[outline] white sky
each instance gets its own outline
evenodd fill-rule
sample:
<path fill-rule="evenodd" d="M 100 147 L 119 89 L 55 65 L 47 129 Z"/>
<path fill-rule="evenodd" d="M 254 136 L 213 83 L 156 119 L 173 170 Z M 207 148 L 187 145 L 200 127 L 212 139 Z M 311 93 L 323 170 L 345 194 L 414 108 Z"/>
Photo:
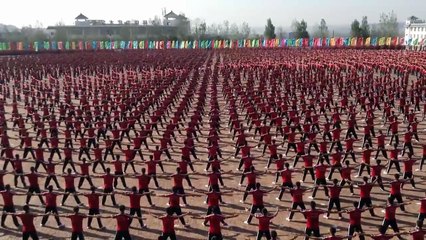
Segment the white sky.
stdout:
<path fill-rule="evenodd" d="M 205 20 L 208 25 L 212 23 L 220 23 L 226 20 L 240 24 L 245 21 L 252 27 L 262 27 L 270 16 L 275 26 L 290 26 L 294 19 L 305 19 L 310 26 L 318 24 L 321 18 L 325 19 L 329 25 L 339 25 L 350 24 L 355 18 L 360 19 L 363 15 L 367 15 L 370 23 L 378 22 L 380 13 L 385 12 L 395 11 L 400 21 L 404 21 L 407 17 L 414 15 L 422 19 L 426 19 L 426 0 L 148 0 L 123 0 L 119 1 L 103 0 L 71 0 L 67 1 L 59 0 L 46 0 L 42 1 L 26 0 L 19 0 L 11 1 L 3 0 L 1 6 L 0 23 L 14 25 L 20 27 L 28 25 L 34 25 L 38 22 L 42 23 L 44 27 L 62 21 L 68 24 L 73 24 L 74 18 L 80 13 L 85 14 L 89 19 L 118 20 L 147 20 L 161 14 L 161 10 L 165 7 L 168 11 L 172 10 L 176 13 L 184 13 L 190 19 L 200 18 Z"/>

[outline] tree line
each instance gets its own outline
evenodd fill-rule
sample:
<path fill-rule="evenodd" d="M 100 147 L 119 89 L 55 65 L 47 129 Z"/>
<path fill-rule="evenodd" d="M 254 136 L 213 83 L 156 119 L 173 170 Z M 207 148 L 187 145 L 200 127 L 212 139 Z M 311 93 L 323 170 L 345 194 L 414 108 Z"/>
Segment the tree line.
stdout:
<path fill-rule="evenodd" d="M 304 19 L 300 20 L 294 20 L 291 26 L 292 32 L 289 33 L 285 32 L 282 26 L 275 27 L 271 18 L 267 19 L 263 34 L 256 34 L 246 21 L 239 25 L 235 23 L 230 23 L 227 19 L 219 24 L 212 23 L 208 25 L 205 21 L 197 18 L 191 21 L 191 30 L 190 34 L 180 35 L 172 37 L 168 36 L 169 40 L 203 40 L 215 38 L 221 39 L 236 39 L 259 38 L 263 37 L 267 39 L 278 38 L 301 38 L 318 37 L 322 38 L 334 36 L 334 31 L 330 33 L 330 30 L 325 19 L 321 19 L 312 32 L 308 32 L 308 24 Z M 389 13 L 382 13 L 378 24 L 370 25 L 367 16 L 363 16 L 360 20 L 356 19 L 350 24 L 350 37 L 391 37 L 398 36 L 399 32 L 397 15 L 393 11 Z M 64 34 L 65 33 L 57 32 L 54 37 L 47 35 L 40 23 L 34 27 L 28 26 L 12 32 L 7 32 L 0 34 L 0 41 L 23 41 L 27 42 L 49 40 L 68 40 Z M 124 40 L 129 40 L 129 33 L 123 29 L 120 34 Z M 61 25 L 61 22 L 56 25 Z"/>

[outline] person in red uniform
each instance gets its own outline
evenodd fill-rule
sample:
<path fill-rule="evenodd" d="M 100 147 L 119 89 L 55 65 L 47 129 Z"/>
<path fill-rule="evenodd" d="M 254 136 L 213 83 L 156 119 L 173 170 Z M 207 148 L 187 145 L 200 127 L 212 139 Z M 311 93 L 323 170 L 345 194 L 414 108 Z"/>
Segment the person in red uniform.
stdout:
<path fill-rule="evenodd" d="M 88 214 L 88 218 L 87 227 L 88 229 L 92 229 L 92 228 L 91 224 L 94 217 L 95 216 L 96 217 L 96 215 L 100 215 L 99 202 L 99 198 L 104 195 L 96 192 L 97 187 L 93 186 L 90 193 L 87 193 L 81 194 L 88 199 L 88 204 L 87 205 L 89 209 Z M 105 229 L 105 228 L 102 223 L 101 218 L 95 218 L 97 219 L 98 225 L 101 230 Z"/>
<path fill-rule="evenodd" d="M 248 196 L 248 192 L 251 190 L 255 189 L 257 181 L 256 179 L 257 177 L 260 173 L 257 173 L 254 166 L 251 166 L 249 172 L 243 173 L 243 177 L 244 175 L 247 179 L 247 184 L 242 200 L 240 200 L 243 204 Z M 242 184 L 242 181 L 240 181 L 240 184 Z"/>
<path fill-rule="evenodd" d="M 376 135 L 377 141 L 377 148 L 376 152 L 375 159 L 377 159 L 380 152 L 381 152 L 384 158 L 388 159 L 388 158 L 385 146 L 386 137 L 387 136 L 382 133 L 382 130 L 379 130 L 378 133 L 377 137 Z"/>
<path fill-rule="evenodd" d="M 161 235 L 159 239 L 164 240 L 170 239 L 171 240 L 177 240 L 176 231 L 175 233 L 174 224 L 175 220 L 181 218 L 190 213 L 185 213 L 180 215 L 174 216 L 173 215 L 174 213 L 172 209 L 166 209 L 166 214 L 160 216 L 149 213 L 152 216 L 162 221 L 162 231 Z"/>
<path fill-rule="evenodd" d="M 307 221 L 306 222 L 305 235 L 306 235 L 304 239 L 306 240 L 310 239 L 308 238 L 313 235 L 315 237 L 320 237 L 319 218 L 320 215 L 326 213 L 326 211 L 320 210 L 316 208 L 316 203 L 315 201 L 311 201 L 310 205 L 311 209 L 307 210 L 302 210 L 300 211 L 305 217 Z M 293 211 L 298 211 L 300 210 L 290 210 Z"/>
<path fill-rule="evenodd" d="M 28 205 L 31 199 L 33 193 L 40 194 L 41 192 L 38 181 L 38 178 L 42 176 L 35 171 L 35 167 L 31 167 L 30 170 L 31 172 L 27 174 L 23 175 L 26 176 L 28 178 L 29 184 L 29 188 L 27 194 L 28 194 L 26 198 L 26 204 Z M 42 205 L 45 205 L 45 202 L 44 202 L 42 197 L 40 195 L 38 196 Z"/>
<path fill-rule="evenodd" d="M 133 217 L 125 213 L 125 211 L 126 207 L 124 205 L 120 205 L 119 208 L 119 214 L 113 215 L 112 218 L 116 219 L 116 231 L 115 238 L 113 239 L 119 240 L 123 240 L 121 239 L 127 240 L 131 240 L 132 238 L 129 232 L 130 222 L 131 218 Z"/>
<path fill-rule="evenodd" d="M 80 176 L 80 178 L 78 184 L 78 186 L 79 190 L 82 186 L 84 182 L 84 180 L 87 180 L 88 184 L 89 182 L 90 187 L 94 186 L 90 175 L 89 172 L 89 168 L 91 164 L 90 162 L 86 162 L 86 158 L 83 158 L 82 161 L 82 163 L 76 163 L 76 165 L 79 165 L 81 170 L 79 174 Z"/>
<path fill-rule="evenodd" d="M 403 203 L 399 204 L 395 204 L 393 199 L 390 196 L 388 199 L 388 203 L 385 208 L 385 215 L 380 232 L 382 234 L 386 234 L 386 232 L 389 226 L 391 226 L 394 232 L 395 233 L 399 233 L 399 229 L 397 224 L 396 215 L 395 213 L 397 208 L 402 206 L 405 204 Z M 396 236 L 400 239 L 403 239 L 400 235 Z"/>
<path fill-rule="evenodd" d="M 87 215 L 79 213 L 79 207 L 77 206 L 73 208 L 73 214 L 61 215 L 63 217 L 69 218 L 71 221 L 71 240 L 75 240 L 79 239 L 80 240 L 84 240 L 83 225 L 83 221 L 86 217 L 87 219 Z"/>
<path fill-rule="evenodd" d="M 221 230 L 221 223 L 225 226 L 227 226 L 227 224 L 224 220 L 228 218 L 232 218 L 238 215 L 234 215 L 227 217 L 221 215 L 215 207 L 213 210 L 213 214 L 208 215 L 204 217 L 204 223 L 203 223 L 206 227 L 207 223 L 209 223 L 208 240 L 215 240 L 213 239 L 219 240 L 223 240 L 223 236 Z"/>
<path fill-rule="evenodd" d="M 160 197 L 165 197 L 169 198 L 168 205 L 169 207 L 166 209 L 171 209 L 173 213 L 175 213 L 178 215 L 182 215 L 182 210 L 180 204 L 180 198 L 184 196 L 196 196 L 198 195 L 183 194 L 179 194 L 177 189 L 176 188 L 172 188 L 172 193 L 170 194 L 160 195 L 156 195 Z M 182 217 L 179 218 L 183 226 L 188 226 L 186 223 L 184 218 Z"/>
<path fill-rule="evenodd" d="M 69 195 L 72 194 L 76 202 L 76 203 L 80 205 L 81 203 L 77 195 L 77 193 L 75 187 L 75 178 L 79 177 L 78 176 L 78 175 L 72 173 L 72 171 L 69 167 L 67 170 L 67 174 L 62 175 L 64 179 L 65 185 L 64 195 L 63 196 L 61 205 L 64 206 L 65 204 L 65 202 Z"/>
<path fill-rule="evenodd" d="M 387 183 L 390 184 L 390 193 L 389 198 L 390 198 L 392 202 L 396 199 L 399 204 L 402 211 L 405 211 L 405 208 L 403 202 L 401 191 L 401 188 L 405 182 L 409 180 L 400 180 L 400 175 L 398 174 L 394 174 L 394 180 Z"/>
<path fill-rule="evenodd" d="M 411 239 L 414 240 L 424 240 L 425 238 L 426 231 L 424 230 L 423 229 L 423 222 L 421 221 L 417 221 L 416 223 L 416 227 L 412 230 L 407 233 L 410 235 L 411 235 Z"/>
<path fill-rule="evenodd" d="M 365 176 L 363 178 L 363 183 L 361 184 L 353 185 L 356 187 L 360 189 L 360 198 L 358 206 L 361 209 L 365 206 L 369 207 L 370 215 L 372 216 L 376 216 L 374 212 L 374 209 L 372 209 L 373 205 L 372 206 L 372 201 L 370 193 L 376 182 L 377 181 L 368 182 L 369 178 Z"/>
<path fill-rule="evenodd" d="M 359 208 L 359 205 L 357 201 L 353 202 L 353 209 L 349 209 L 342 211 L 349 215 L 349 220 L 348 235 L 348 239 L 351 240 L 354 235 L 355 232 L 359 233 L 359 239 L 361 240 L 365 240 L 365 238 L 363 234 L 364 233 L 362 227 L 361 221 L 362 213 L 367 210 L 365 209 Z"/>
<path fill-rule="evenodd" d="M 141 197 L 146 194 L 150 194 L 148 193 L 144 193 L 142 194 L 138 193 L 137 187 L 135 186 L 134 185 L 131 189 L 131 192 L 122 192 L 117 194 L 120 194 L 125 195 L 129 197 L 130 207 L 130 214 L 128 215 L 132 216 L 137 215 L 139 223 L 141 227 L 142 228 L 146 228 L 146 226 L 143 222 L 142 218 L 142 214 L 140 202 Z M 131 225 L 133 219 L 130 219 L 129 225 Z"/>
<path fill-rule="evenodd" d="M 270 215 L 267 210 L 266 208 L 263 208 L 261 212 L 261 214 L 250 214 L 253 216 L 258 219 L 258 231 L 256 239 L 259 240 L 261 240 L 265 235 L 265 238 L 269 240 L 271 239 L 270 224 L 271 220 L 277 216 L 279 211 L 278 210 L 273 214 Z"/>
<path fill-rule="evenodd" d="M 57 164 L 58 163 L 54 163 L 50 157 L 46 163 L 45 162 L 46 167 L 46 171 L 47 175 L 45 181 L 44 188 L 47 189 L 47 188 L 50 184 L 50 181 L 54 180 L 53 181 L 58 189 L 60 189 L 61 188 L 57 179 L 56 173 L 55 172 L 55 168 Z"/>
<path fill-rule="evenodd" d="M 318 164 L 314 166 L 315 172 L 315 183 L 314 181 L 315 187 L 312 193 L 312 198 L 315 198 L 317 191 L 319 186 L 323 186 L 325 195 L 326 196 L 328 197 L 328 188 L 325 186 L 327 185 L 326 178 L 326 173 L 327 169 L 329 166 L 328 165 L 324 165 L 323 162 L 324 161 L 321 157 Z"/>
<path fill-rule="evenodd" d="M 151 178 L 150 176 L 146 174 L 146 169 L 142 167 L 141 172 L 140 174 L 133 175 L 137 178 L 138 182 L 138 190 L 140 194 L 144 194 L 147 198 L 148 204 L 152 207 L 156 205 L 152 203 L 151 194 L 149 189 L 149 185 Z"/>
<path fill-rule="evenodd" d="M 39 239 L 38 234 L 34 225 L 34 218 L 39 217 L 46 216 L 43 214 L 36 214 L 32 213 L 29 206 L 24 204 L 23 208 L 23 212 L 19 213 L 14 213 L 12 214 L 16 216 L 21 219 L 22 225 L 22 239 L 25 240 L 29 239 L 30 237 L 34 240 L 38 240 Z"/>
<path fill-rule="evenodd" d="M 0 191 L 1 196 L 2 194 L 3 202 L 3 206 L 1 218 L 1 227 L 6 228 L 5 221 L 7 216 L 7 212 L 11 214 L 16 212 L 15 206 L 14 204 L 13 197 L 16 195 L 24 195 L 15 192 L 11 190 L 10 184 L 6 184 L 8 185 L 5 185 L 5 190 Z M 20 227 L 20 223 L 19 225 L 16 215 L 11 215 L 13 220 L 14 225 L 18 228 Z"/>
<path fill-rule="evenodd" d="M 301 186 L 301 182 L 296 182 L 295 187 L 289 190 L 292 197 L 292 203 L 291 210 L 288 217 L 285 219 L 288 221 L 292 221 L 295 211 L 299 206 L 300 210 L 301 211 L 302 211 L 306 209 L 303 199 L 303 195 L 305 192 L 313 190 L 313 188 L 302 188 Z"/>
<path fill-rule="evenodd" d="M 60 228 L 60 229 L 65 227 L 61 222 L 59 216 L 56 214 L 58 214 L 57 205 L 57 197 L 61 194 L 53 192 L 53 186 L 49 185 L 51 186 L 48 186 L 48 192 L 44 192 L 42 195 L 45 197 L 46 201 L 45 214 L 55 214 L 55 216 L 54 216 L 57 223 L 58 228 Z M 49 217 L 49 215 L 47 215 L 43 217 L 41 222 L 41 226 L 45 226 L 46 223 Z"/>
<path fill-rule="evenodd" d="M 18 153 L 17 155 L 16 153 L 15 158 L 12 162 L 14 171 L 14 184 L 16 188 L 18 184 L 18 179 L 20 179 L 22 184 L 25 189 L 27 186 L 23 172 L 23 166 L 22 164 L 24 160 L 20 159 L 20 157 Z"/>
<path fill-rule="evenodd" d="M 279 172 L 280 177 L 281 175 L 282 181 L 281 188 L 279 194 L 279 195 L 276 199 L 280 201 L 282 201 L 281 200 L 286 189 L 290 189 L 294 187 L 292 180 L 292 173 L 296 172 L 295 171 L 294 169 L 290 169 L 289 163 L 285 163 L 284 165 L 284 169 L 280 171 Z"/>
<path fill-rule="evenodd" d="M 261 212 L 265 209 L 264 202 L 263 198 L 266 194 L 275 190 L 275 188 L 272 189 L 268 191 L 265 191 L 260 189 L 261 185 L 260 183 L 256 183 L 255 188 L 254 190 L 249 190 L 251 191 L 245 192 L 253 196 L 252 201 L 252 205 L 250 209 L 250 214 L 247 219 L 244 223 L 249 224 L 250 224 L 254 214 L 259 210 Z"/>
<path fill-rule="evenodd" d="M 125 176 L 124 174 L 122 165 L 123 161 L 120 160 L 120 155 L 116 155 L 115 157 L 115 161 L 113 161 L 114 169 L 114 188 L 117 188 L 118 184 L 118 179 L 120 179 L 124 188 L 127 188 L 127 184 L 125 180 Z"/>
<path fill-rule="evenodd" d="M 332 185 L 328 185 L 326 186 L 328 189 L 329 194 L 328 211 L 324 218 L 327 218 L 327 220 L 330 215 L 330 212 L 333 207 L 334 206 L 335 206 L 338 212 L 339 216 L 339 220 L 342 219 L 342 216 L 340 212 L 341 211 L 340 194 L 343 187 L 338 184 L 338 180 L 337 179 L 333 179 L 333 183 Z"/>

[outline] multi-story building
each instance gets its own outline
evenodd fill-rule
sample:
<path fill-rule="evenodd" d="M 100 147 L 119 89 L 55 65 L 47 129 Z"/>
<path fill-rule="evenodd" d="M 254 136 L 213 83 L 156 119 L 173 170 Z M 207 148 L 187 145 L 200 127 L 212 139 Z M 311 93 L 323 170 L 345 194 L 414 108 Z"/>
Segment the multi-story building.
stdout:
<path fill-rule="evenodd" d="M 426 29 L 426 21 L 418 19 L 417 17 L 412 16 L 406 20 L 405 31 L 405 41 L 408 48 L 413 49 L 425 49 Z"/>
<path fill-rule="evenodd" d="M 116 22 L 111 21 L 107 22 L 104 20 L 96 20 L 90 19 L 82 14 L 78 15 L 75 19 L 75 24 L 73 25 L 48 26 L 47 30 L 51 37 L 58 40 L 101 40 L 105 39 L 122 40 L 127 40 L 150 39 L 154 40 L 159 39 L 173 39 L 190 35 L 190 21 L 182 14 L 176 14 L 172 11 L 163 16 L 163 20 L 157 19 L 149 22 L 145 20 L 141 24 L 138 20 L 126 21 L 124 22 L 120 20 Z"/>

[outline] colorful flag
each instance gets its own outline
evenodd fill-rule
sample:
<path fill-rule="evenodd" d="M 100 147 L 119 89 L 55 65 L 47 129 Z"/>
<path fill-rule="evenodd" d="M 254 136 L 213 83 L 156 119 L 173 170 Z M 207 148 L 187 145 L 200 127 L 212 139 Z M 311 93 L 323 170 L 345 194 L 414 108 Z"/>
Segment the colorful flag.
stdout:
<path fill-rule="evenodd" d="M 59 50 L 63 50 L 63 43 L 64 42 L 60 41 L 58 43 L 58 48 Z"/>
<path fill-rule="evenodd" d="M 389 38 L 386 38 L 386 46 L 391 46 L 392 42 L 392 38 L 391 37 L 387 37 Z"/>
<path fill-rule="evenodd" d="M 385 37 L 381 37 L 379 40 L 378 45 L 380 46 L 384 46 L 386 42 L 386 38 Z"/>
<path fill-rule="evenodd" d="M 372 37 L 371 46 L 377 46 L 378 42 L 378 37 L 374 37 L 373 39 Z"/>
<path fill-rule="evenodd" d="M 371 38 L 369 37 L 367 37 L 365 41 L 365 46 L 370 46 Z"/>

